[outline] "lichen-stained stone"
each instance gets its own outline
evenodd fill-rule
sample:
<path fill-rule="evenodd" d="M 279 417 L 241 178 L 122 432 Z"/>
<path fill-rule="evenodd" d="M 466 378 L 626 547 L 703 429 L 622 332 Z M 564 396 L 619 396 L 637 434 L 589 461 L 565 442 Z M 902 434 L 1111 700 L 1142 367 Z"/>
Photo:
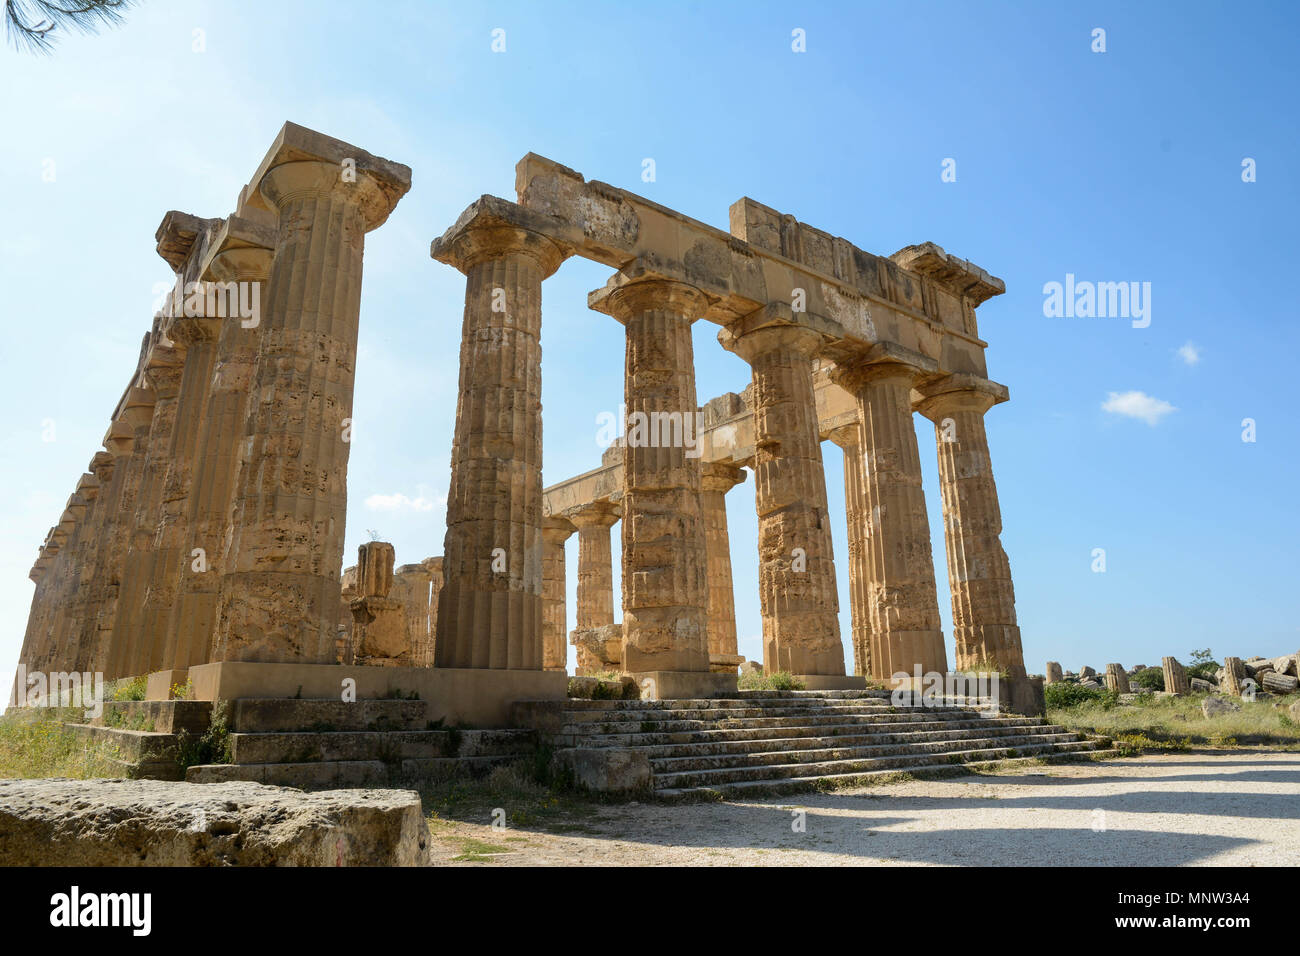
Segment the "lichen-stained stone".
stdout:
<path fill-rule="evenodd" d="M 835 570 L 812 374 L 812 355 L 824 341 L 819 333 L 785 324 L 750 326 L 748 318 L 720 332 L 718 341 L 750 363 L 753 376 L 753 405 L 756 452 L 754 466 L 759 545 L 760 606 L 762 610 L 765 670 L 812 675 L 844 675 L 843 647 L 840 641 Z"/>
<path fill-rule="evenodd" d="M 541 283 L 558 268 L 568 252 L 536 229 L 538 216 L 486 196 L 430 247 L 433 257 L 466 273 L 466 290 L 444 556 L 444 578 L 438 613 L 435 658 L 438 667 L 540 670 L 544 667 L 543 596 L 541 365 Z"/>
<path fill-rule="evenodd" d="M 628 418 L 624 452 L 623 545 L 623 670 L 630 673 L 649 671 L 707 672 L 709 668 L 705 532 L 700 498 L 701 478 L 696 424 L 697 404 L 691 326 L 708 301 L 700 290 L 684 283 L 664 280 L 637 268 L 616 274 L 605 287 L 589 295 L 589 306 L 617 318 L 626 328 L 625 401 Z M 680 422 L 678 431 L 655 429 L 654 422 Z"/>
<path fill-rule="evenodd" d="M 951 596 L 957 669 L 966 670 L 993 665 L 1011 677 L 1025 677 L 1021 636 L 1016 617 L 1014 591 L 1009 562 L 1001 543 L 1002 520 L 983 418 L 992 405 L 1008 398 L 1005 387 L 968 375 L 952 375 L 922 387 L 918 411 L 935 423 L 935 428 Z"/>
<path fill-rule="evenodd" d="M 231 558 L 221 583 L 213 660 L 327 663 L 336 659 L 336 627 L 346 510 L 346 485 L 365 233 L 381 224 L 410 186 L 410 169 L 308 130 L 287 125 L 253 180 L 258 201 L 278 215 L 278 232 L 261 318 L 259 347 L 247 411 L 231 534 Z"/>

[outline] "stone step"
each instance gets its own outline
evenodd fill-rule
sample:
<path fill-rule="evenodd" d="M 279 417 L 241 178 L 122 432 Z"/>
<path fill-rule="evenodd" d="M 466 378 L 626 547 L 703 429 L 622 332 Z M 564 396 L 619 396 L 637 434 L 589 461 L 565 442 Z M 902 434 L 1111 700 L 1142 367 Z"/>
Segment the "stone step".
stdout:
<path fill-rule="evenodd" d="M 800 777 L 824 777 L 878 770 L 897 770 L 934 763 L 962 763 L 977 760 L 997 760 L 1009 757 L 1059 753 L 1096 747 L 1093 741 L 1076 741 L 1069 743 L 1048 743 L 1009 747 L 994 746 L 977 749 L 962 748 L 936 752 L 922 752 L 908 751 L 882 757 L 739 767 L 730 769 L 691 771 L 653 775 L 655 789 L 676 789 L 761 780 L 775 780 Z"/>
<path fill-rule="evenodd" d="M 101 715 L 89 721 L 91 726 L 174 734 L 183 730 L 192 735 L 202 735 L 210 725 L 212 703 L 207 701 L 169 700 L 165 701 L 104 701 Z"/>
<path fill-rule="evenodd" d="M 267 699 L 249 698 L 230 701 L 228 718 L 230 730 L 244 733 L 276 733 L 349 731 L 410 730 L 438 729 L 430 726 L 426 702 L 418 700 L 392 699 L 366 699 L 353 702 L 331 699 Z"/>
<path fill-rule="evenodd" d="M 1075 750 L 997 760 L 973 760 L 960 763 L 935 762 L 913 766 L 905 770 L 887 769 L 771 780 L 757 780 L 732 783 L 657 789 L 653 796 L 658 800 L 670 802 L 679 800 L 753 797 L 804 792 L 831 787 L 846 787 L 866 784 L 903 773 L 915 778 L 931 778 L 964 774 L 976 770 L 1002 768 L 1038 763 L 1057 763 L 1081 760 L 1101 760 L 1120 756 L 1116 749 L 1107 747 L 1094 749 L 1082 748 Z"/>
<path fill-rule="evenodd" d="M 660 730 L 657 723 L 653 729 L 642 730 L 629 727 L 625 733 L 592 734 L 589 726 L 567 728 L 571 733 L 557 735 L 547 734 L 545 739 L 560 746 L 615 747 L 693 744 L 733 741 L 774 740 L 783 738 L 824 737 L 832 738 L 870 733 L 909 733 L 954 731 L 997 727 L 1020 728 L 1048 726 L 1039 718 L 1014 717 L 1000 718 L 969 718 L 932 720 L 912 719 L 889 720 L 870 718 L 850 723 L 843 722 L 814 724 L 803 722 L 781 727 L 755 726 L 719 727 L 715 725 L 693 726 L 677 730 Z"/>
<path fill-rule="evenodd" d="M 657 776 L 689 771 L 740 770 L 789 764 L 817 764 L 839 761 L 917 754 L 930 754 L 972 750 L 981 751 L 995 749 L 1073 743 L 1079 740 L 1077 733 L 1066 732 L 1057 734 L 1020 734 L 1001 737 L 973 737 L 959 740 L 915 741 L 900 743 L 876 743 L 854 746 L 840 746 L 812 749 L 796 749 L 727 754 L 651 757 L 652 772 Z"/>
<path fill-rule="evenodd" d="M 715 729 L 719 730 L 765 728 L 809 728 L 854 723 L 860 726 L 894 724 L 904 725 L 939 720 L 998 720 L 1004 718 L 981 718 L 969 712 L 940 712 L 929 710 L 908 713 L 871 715 L 841 714 L 808 714 L 773 717 L 722 718 L 708 719 L 691 718 L 678 720 L 605 721 L 564 724 L 554 732 L 566 736 L 597 736 L 631 732 L 642 733 L 666 733 Z M 857 721 L 847 720 L 856 717 Z"/>
<path fill-rule="evenodd" d="M 870 728 L 852 725 L 842 734 L 800 735 L 792 731 L 789 736 L 770 736 L 758 731 L 716 732 L 722 734 L 747 734 L 744 738 L 707 736 L 702 740 L 663 740 L 664 737 L 701 737 L 705 734 L 677 735 L 617 735 L 607 738 L 583 738 L 578 745 L 591 748 L 611 747 L 644 749 L 651 758 L 756 753 L 783 750 L 805 750 L 878 744 L 904 744 L 978 738 L 1050 733 L 1068 733 L 1063 728 L 1034 722 L 1028 719 L 1007 725 L 995 725 L 974 722 L 953 728 L 933 728 L 895 732 L 876 732 Z"/>
<path fill-rule="evenodd" d="M 455 757 L 523 756 L 532 753 L 536 739 L 535 732 L 524 730 L 470 730 L 449 729 L 424 731 L 355 731 L 234 734 L 230 736 L 233 763 L 252 764 L 364 761 L 391 762 L 395 760 Z"/>
<path fill-rule="evenodd" d="M 368 787 L 412 786 L 425 782 L 451 779 L 461 774 L 482 775 L 496 766 L 511 763 L 519 758 L 513 756 L 413 758 L 391 762 L 364 760 L 195 765 L 186 769 L 185 780 L 191 783 L 218 783 L 236 781 L 247 781 L 306 789 L 330 789 Z"/>
<path fill-rule="evenodd" d="M 568 699 L 563 701 L 525 702 L 532 704 L 548 704 L 572 711 L 591 710 L 599 711 L 642 710 L 670 711 L 687 709 L 692 710 L 730 710 L 760 707 L 771 708 L 804 707 L 822 704 L 857 704 L 865 706 L 889 707 L 891 702 L 886 698 L 829 698 L 819 695 L 800 697 L 774 697 L 750 696 L 734 698 L 693 698 L 650 700 L 643 699 L 623 700 L 604 700 Z"/>

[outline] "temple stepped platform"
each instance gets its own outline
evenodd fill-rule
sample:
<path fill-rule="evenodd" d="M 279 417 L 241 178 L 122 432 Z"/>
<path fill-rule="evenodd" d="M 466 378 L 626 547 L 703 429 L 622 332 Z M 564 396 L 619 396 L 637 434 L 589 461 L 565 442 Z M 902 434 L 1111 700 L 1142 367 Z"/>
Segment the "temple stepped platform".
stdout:
<path fill-rule="evenodd" d="M 1074 733 L 1040 718 L 1008 715 L 985 716 L 983 701 L 950 698 L 924 705 L 915 697 L 896 707 L 885 690 L 804 692 L 746 691 L 724 699 L 678 700 L 522 702 L 515 705 L 516 722 L 536 729 L 543 744 L 556 748 L 555 758 L 580 787 L 608 791 L 647 791 L 664 800 L 790 792 L 866 782 L 889 774 L 938 775 L 1005 761 L 1054 760 L 1115 755 L 1106 740 Z"/>

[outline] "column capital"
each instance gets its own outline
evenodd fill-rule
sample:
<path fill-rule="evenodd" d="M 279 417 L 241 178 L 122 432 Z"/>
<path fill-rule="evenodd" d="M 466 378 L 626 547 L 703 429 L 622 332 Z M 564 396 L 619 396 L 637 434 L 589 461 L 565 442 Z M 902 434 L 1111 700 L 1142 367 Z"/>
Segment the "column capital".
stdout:
<path fill-rule="evenodd" d="M 913 404 L 915 409 L 930 420 L 937 420 L 954 412 L 973 411 L 983 415 L 994 405 L 1009 400 L 1009 392 L 1006 386 L 981 377 L 965 373 L 955 373 L 932 382 L 920 385 L 915 390 L 919 398 Z"/>
<path fill-rule="evenodd" d="M 288 204 L 301 199 L 336 199 L 354 203 L 361 211 L 365 230 L 369 232 L 383 223 L 409 186 L 395 193 L 369 173 L 353 167 L 349 176 L 349 168 L 335 163 L 310 160 L 283 163 L 268 169 L 257 184 L 260 195 L 274 209 L 281 210 Z"/>
<path fill-rule="evenodd" d="M 701 474 L 702 490 L 725 493 L 736 485 L 744 482 L 746 478 L 746 472 L 741 468 L 725 462 L 704 462 L 701 467 Z"/>
<path fill-rule="evenodd" d="M 542 523 L 542 534 L 545 541 L 552 544 L 561 544 L 577 531 L 575 524 L 564 517 L 556 516 L 545 516 Z"/>
<path fill-rule="evenodd" d="M 562 516 L 579 530 L 586 528 L 608 528 L 622 519 L 622 510 L 621 506 L 607 499 L 601 499 L 567 509 Z"/>
<path fill-rule="evenodd" d="M 890 342 L 879 342 L 858 356 L 840 361 L 829 372 L 830 380 L 854 394 L 870 382 L 888 379 L 903 379 L 914 385 L 928 381 L 938 373 L 938 363 L 932 358 Z"/>
<path fill-rule="evenodd" d="M 465 274 L 478 263 L 517 254 L 526 255 L 536 260 L 544 278 L 549 277 L 573 251 L 555 236 L 561 225 L 548 216 L 524 209 L 499 197 L 483 196 L 464 211 L 453 226 L 431 243 L 430 256 L 436 260 L 452 266 Z"/>
<path fill-rule="evenodd" d="M 353 145 L 291 122 L 285 122 L 241 196 L 238 215 L 244 215 L 246 207 L 275 209 L 300 188 L 305 187 L 320 194 L 329 192 L 333 187 L 354 188 L 354 197 L 362 202 L 366 231 L 372 230 L 384 222 L 397 203 L 411 188 L 411 171 L 409 167 L 374 155 Z"/>
<path fill-rule="evenodd" d="M 846 450 L 857 448 L 861 445 L 861 424 L 857 420 L 834 428 L 825 436 L 841 448 Z"/>
<path fill-rule="evenodd" d="M 630 319 L 648 311 L 661 310 L 673 312 L 693 322 L 707 310 L 710 301 L 708 296 L 698 287 L 656 272 L 638 260 L 611 276 L 606 285 L 588 294 L 588 307 L 625 323 Z"/>
<path fill-rule="evenodd" d="M 215 254 L 206 267 L 206 276 L 215 281 L 250 281 L 257 282 L 266 281 L 269 276 L 274 252 L 269 248 L 253 247 L 249 246 L 224 249 Z"/>
<path fill-rule="evenodd" d="M 746 317 L 721 329 L 717 337 L 722 347 L 738 355 L 752 365 L 762 354 L 778 351 L 793 351 L 810 359 L 825 343 L 825 337 L 814 329 L 788 324 L 769 324 L 755 327 L 751 317 Z M 769 315 L 769 310 L 760 310 L 764 316 Z"/>
<path fill-rule="evenodd" d="M 178 345 L 187 350 L 197 345 L 214 343 L 219 339 L 221 325 L 226 320 L 212 316 L 172 316 L 166 328 L 166 335 Z"/>
<path fill-rule="evenodd" d="M 132 437 L 135 429 L 148 425 L 152 422 L 153 407 L 159 396 L 151 389 L 133 384 L 124 396 L 115 421 L 109 432 L 110 438 Z M 125 427 L 114 432 L 119 423 Z"/>

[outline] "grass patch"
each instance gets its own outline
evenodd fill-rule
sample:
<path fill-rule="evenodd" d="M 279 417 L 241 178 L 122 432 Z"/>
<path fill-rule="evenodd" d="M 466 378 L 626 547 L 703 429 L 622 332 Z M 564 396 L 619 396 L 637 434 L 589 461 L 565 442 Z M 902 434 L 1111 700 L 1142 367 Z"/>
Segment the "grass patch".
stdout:
<path fill-rule="evenodd" d="M 121 765 L 114 762 L 120 755 L 117 747 L 104 743 L 93 743 L 63 725 L 62 719 L 80 719 L 79 712 L 40 708 L 26 709 L 13 708 L 0 719 L 0 778 L 30 779 L 62 777 L 76 779 L 123 777 Z"/>
<path fill-rule="evenodd" d="M 1072 730 L 1099 733 L 1112 737 L 1121 748 L 1136 749 L 1184 750 L 1193 745 L 1207 745 L 1221 747 L 1260 745 L 1300 748 L 1300 726 L 1284 712 L 1300 695 L 1255 702 L 1241 701 L 1241 710 L 1206 718 L 1200 709 L 1205 693 L 1178 697 L 1159 697 L 1143 693 L 1130 704 L 1098 700 L 1083 700 L 1071 706 L 1061 706 L 1048 700 L 1048 720 Z"/>
<path fill-rule="evenodd" d="M 114 690 L 111 699 L 115 701 L 142 701 L 146 699 L 147 693 L 147 676 L 140 676 L 134 678 L 127 683 L 119 686 Z"/>

